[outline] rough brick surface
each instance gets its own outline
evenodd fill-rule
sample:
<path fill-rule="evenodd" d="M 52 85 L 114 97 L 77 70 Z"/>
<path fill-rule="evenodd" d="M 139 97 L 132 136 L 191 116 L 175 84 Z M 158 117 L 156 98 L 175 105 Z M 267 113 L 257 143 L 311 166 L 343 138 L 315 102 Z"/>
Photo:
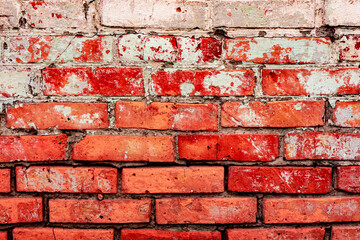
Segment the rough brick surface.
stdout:
<path fill-rule="evenodd" d="M 169 231 L 159 230 L 139 229 L 121 229 L 121 240 L 131 240 L 135 239 L 139 240 L 158 239 L 169 240 L 173 239 L 178 240 L 176 239 L 183 240 L 221 240 L 221 232 L 215 232 L 183 231 Z"/>
<path fill-rule="evenodd" d="M 326 198 L 264 198 L 263 203 L 264 223 L 306 223 L 329 222 L 347 222 L 358 221 L 360 220 L 359 205 L 360 199 L 356 197 L 330 197 Z"/>
<path fill-rule="evenodd" d="M 286 136 L 285 141 L 285 155 L 286 159 L 290 160 L 303 159 L 320 159 L 343 160 L 360 160 L 360 147 L 359 143 L 360 139 L 360 135 L 356 134 L 332 133 L 326 133 L 312 132 L 310 133 L 305 133 L 301 134 L 295 133 L 290 133 Z"/>
<path fill-rule="evenodd" d="M 355 240 L 360 238 L 360 227 L 356 226 L 334 226 L 332 227 L 331 236 L 332 236 L 331 240 Z"/>
<path fill-rule="evenodd" d="M 2 192 L 6 193 L 11 192 L 11 173 L 10 169 L 0 169 L 0 192 Z"/>
<path fill-rule="evenodd" d="M 45 84 L 44 95 L 91 95 L 114 96 L 140 96 L 144 95 L 144 87 L 142 69 L 136 68 L 97 68 L 95 72 L 88 68 L 47 68 L 42 71 Z"/>
<path fill-rule="evenodd" d="M 166 96 L 243 96 L 252 95 L 255 83 L 255 78 L 254 73 L 250 70 L 234 70 L 230 71 L 175 71 L 177 72 L 169 71 L 159 71 L 155 74 L 151 76 L 151 93 L 155 95 Z"/>
<path fill-rule="evenodd" d="M 16 181 L 17 191 L 24 192 L 51 192 L 74 193 L 117 193 L 117 180 L 118 176 L 116 168 L 94 167 L 55 167 L 33 166 L 28 168 L 22 167 L 16 167 Z"/>
<path fill-rule="evenodd" d="M 0 224 L 24 223 L 30 223 L 41 222 L 43 219 L 43 211 L 42 198 L 34 197 L 26 197 L 22 198 L 0 198 L 0 209 L 2 210 L 2 214 L 0 220 Z"/>
<path fill-rule="evenodd" d="M 120 101 L 116 103 L 115 116 L 115 123 L 118 128 L 128 128 L 151 129 L 168 130 L 166 129 L 185 131 L 216 131 L 218 128 L 218 106 L 215 104 L 198 104 L 170 103 L 154 102 L 148 105 L 143 102 L 128 102 Z"/>
<path fill-rule="evenodd" d="M 0 239 L 3 240 L 7 240 L 8 238 L 8 233 L 6 232 L 0 232 Z"/>
<path fill-rule="evenodd" d="M 0 3 L 0 10 L 1 14 L 0 19 L 0 28 L 9 28 L 16 27 L 20 24 L 18 20 L 21 15 L 20 10 L 21 12 L 21 5 L 20 1 L 15 1 L 1 0 Z"/>
<path fill-rule="evenodd" d="M 229 198 L 188 198 L 166 199 L 156 199 L 156 220 L 158 224 L 186 224 L 190 223 L 195 224 L 211 224 L 250 223 L 256 221 L 256 198 L 240 198 L 233 197 Z"/>
<path fill-rule="evenodd" d="M 174 138 L 170 136 L 127 136 L 105 135 L 93 135 L 91 136 L 87 135 L 84 139 L 74 146 L 73 151 L 73 157 L 75 160 L 96 161 L 137 161 L 160 162 L 174 162 Z"/>
<path fill-rule="evenodd" d="M 360 192 L 360 167 L 356 166 L 349 166 L 345 167 L 338 167 L 337 170 L 337 184 L 336 188 L 342 190 L 349 192 L 353 192 L 358 193 Z"/>
<path fill-rule="evenodd" d="M 356 11 L 360 8 L 360 4 L 358 1 L 344 0 L 329 0 L 325 1 L 325 24 L 332 26 L 344 25 L 351 26 L 360 26 L 360 22 L 359 19 L 360 15 L 359 11 Z"/>
<path fill-rule="evenodd" d="M 325 234 L 325 229 L 323 228 L 273 228 L 271 229 L 228 229 L 226 232 L 228 240 L 260 239 L 265 240 L 271 240 L 275 239 L 284 240 L 296 239 L 317 240 L 323 239 Z"/>
<path fill-rule="evenodd" d="M 68 129 L 88 129 L 105 128 L 109 125 L 108 120 L 107 103 L 49 103 L 27 104 L 19 104 L 12 108 L 7 108 L 7 125 L 11 128 L 26 128 L 45 129 L 49 128 Z"/>
<path fill-rule="evenodd" d="M 224 192 L 224 167 L 193 167 L 164 167 L 150 168 L 151 167 L 144 168 L 124 168 L 122 171 L 122 193 L 131 193 L 135 194 L 146 193 L 201 193 Z"/>
<path fill-rule="evenodd" d="M 66 155 L 67 137 L 64 133 L 60 135 L 46 136 L 29 136 L 31 135 L 17 137 L 13 136 L 6 136 L 0 137 L 0 162 L 9 162 L 18 160 L 27 161 L 46 161 L 63 160 L 67 159 Z"/>
<path fill-rule="evenodd" d="M 214 26 L 239 27 L 314 27 L 314 22 L 315 2 L 310 0 L 292 1 L 247 1 L 249 0 L 241 1 L 232 0 L 226 1 L 216 0 L 214 3 Z"/>
<path fill-rule="evenodd" d="M 327 38 L 250 38 L 252 39 L 244 38 L 238 38 L 234 39 L 226 39 L 226 59 L 244 62 L 265 63 L 291 64 L 296 63 L 327 63 L 330 61 L 331 53 L 331 41 Z"/>
<path fill-rule="evenodd" d="M 273 96 L 280 95 L 312 95 L 359 94 L 360 76 L 360 70 L 356 68 L 341 68 L 336 70 L 330 69 L 266 69 L 262 70 L 262 78 L 263 76 L 262 85 L 264 94 Z"/>
<path fill-rule="evenodd" d="M 27 70 L 20 70 L 16 71 L 12 70 L 2 70 L 4 71 L 0 71 L 0 95 L 4 96 L 5 97 L 12 97 L 16 96 L 25 97 L 29 95 L 28 85 L 30 84 L 31 76 L 31 72 Z"/>
<path fill-rule="evenodd" d="M 360 102 L 337 102 L 335 106 L 334 112 L 333 115 L 333 121 L 335 125 L 343 127 L 359 127 L 360 125 Z"/>
<path fill-rule="evenodd" d="M 228 188 L 231 191 L 243 192 L 288 193 L 317 194 L 330 192 L 331 188 L 331 168 L 290 167 L 241 167 L 234 166 L 229 167 Z"/>
<path fill-rule="evenodd" d="M 99 201 L 95 200 L 62 199 L 61 199 L 49 199 L 49 212 L 50 222 L 59 223 L 136 223 L 149 222 L 151 207 L 151 200 L 147 199 L 142 199 L 138 200 L 132 199 L 111 199 Z"/>
<path fill-rule="evenodd" d="M 113 240 L 114 230 L 110 229 L 74 229 L 52 228 L 15 228 L 13 231 L 13 240 L 20 240 L 24 239 L 31 240 L 71 240 L 75 239 L 88 240 Z"/>
<path fill-rule="evenodd" d="M 356 36 L 348 35 L 347 36 L 343 36 L 339 41 L 340 60 L 355 61 L 359 61 L 360 59 L 360 35 L 354 35 Z"/>
<path fill-rule="evenodd" d="M 280 101 L 278 102 L 269 102 L 265 104 L 260 102 L 251 102 L 247 105 L 239 102 L 228 102 L 222 105 L 221 124 L 224 127 L 294 127 L 317 126 L 324 125 L 323 117 L 325 109 L 324 101 Z"/>

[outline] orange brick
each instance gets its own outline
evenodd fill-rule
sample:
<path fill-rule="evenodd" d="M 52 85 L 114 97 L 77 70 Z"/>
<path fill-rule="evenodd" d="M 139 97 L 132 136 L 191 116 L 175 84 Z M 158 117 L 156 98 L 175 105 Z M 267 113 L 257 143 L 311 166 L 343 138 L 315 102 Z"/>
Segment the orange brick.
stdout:
<path fill-rule="evenodd" d="M 255 229 L 230 229 L 226 230 L 227 239 L 230 240 L 271 240 L 277 239 L 286 240 L 296 239 L 298 240 L 302 239 L 311 240 L 323 240 L 325 233 L 325 228 L 281 228 L 263 229 L 257 228 Z"/>
<path fill-rule="evenodd" d="M 123 168 L 122 175 L 122 193 L 133 193 L 137 194 L 144 193 L 199 193 L 224 192 L 224 167 L 199 167 L 193 166 L 191 167 L 159 167 L 153 168 L 149 167 L 139 168 Z"/>
<path fill-rule="evenodd" d="M 67 135 L 61 134 L 62 135 L 44 136 L 17 136 L 19 137 L 12 136 L 8 136 L 0 137 L 0 162 L 9 162 L 18 160 L 29 161 L 44 161 L 65 160 L 67 159 L 66 154 L 67 139 Z"/>
<path fill-rule="evenodd" d="M 224 224 L 247 223 L 256 222 L 256 207 L 257 203 L 256 198 L 242 198 L 232 197 L 230 198 L 180 198 L 158 199 L 156 201 L 156 220 L 158 224 Z"/>
<path fill-rule="evenodd" d="M 0 192 L 2 192 L 6 193 L 11 192 L 11 169 L 7 169 L 9 168 L 5 169 L 0 169 Z"/>
<path fill-rule="evenodd" d="M 331 236 L 331 240 L 355 240 L 360 239 L 360 227 L 358 226 L 332 226 Z"/>
<path fill-rule="evenodd" d="M 337 181 L 336 179 L 337 184 L 336 188 L 342 190 L 349 192 L 360 193 L 360 166 L 345 166 L 341 167 L 337 167 Z"/>
<path fill-rule="evenodd" d="M 336 126 L 347 127 L 360 127 L 360 102 L 337 102 L 333 113 L 333 121 Z"/>
<path fill-rule="evenodd" d="M 114 229 L 79 229 L 57 228 L 25 228 L 21 227 L 13 229 L 13 240 L 25 240 L 23 239 L 30 240 L 76 240 L 74 239 L 83 240 L 113 240 L 114 236 Z"/>
<path fill-rule="evenodd" d="M 94 161 L 137 161 L 160 162 L 172 162 L 175 160 L 174 155 L 174 137 L 170 136 L 130 136 L 108 135 L 88 135 L 73 147 L 73 159 L 77 160 Z"/>
<path fill-rule="evenodd" d="M 118 128 L 131 128 L 150 129 L 169 130 L 167 129 L 186 131 L 216 131 L 218 128 L 218 119 L 217 115 L 218 107 L 216 104 L 196 104 L 170 103 L 154 102 L 146 106 L 144 102 L 127 102 L 121 101 L 116 103 L 115 115 L 116 117 L 115 123 Z"/>
<path fill-rule="evenodd" d="M 178 135 L 178 146 L 179 158 L 183 159 L 192 160 L 217 160 L 218 139 L 218 135 Z"/>
<path fill-rule="evenodd" d="M 7 126 L 11 128 L 25 128 L 46 129 L 51 127 L 61 129 L 89 129 L 106 128 L 109 124 L 108 120 L 107 103 L 39 103 L 37 104 L 21 104 L 7 110 Z"/>
<path fill-rule="evenodd" d="M 16 167 L 16 181 L 17 191 L 24 192 L 51 192 L 74 193 L 117 193 L 117 188 L 118 174 L 116 168 L 104 167 L 67 167 L 33 166 L 28 168 L 24 167 Z"/>
<path fill-rule="evenodd" d="M 224 127 L 278 127 L 282 128 L 289 127 L 297 127 L 320 126 L 324 125 L 323 117 L 325 109 L 325 105 L 323 101 L 280 101 L 276 102 L 269 102 L 265 104 L 260 102 L 250 102 L 247 106 L 239 102 L 228 102 L 222 105 L 221 116 L 221 125 Z"/>
<path fill-rule="evenodd" d="M 221 240 L 221 232 L 205 232 L 183 231 L 167 231 L 161 230 L 141 229 L 121 229 L 121 240 L 149 240 L 149 239 L 156 240 Z"/>
<path fill-rule="evenodd" d="M 25 198 L 0 198 L 0 209 L 2 213 L 0 220 L 0 224 L 24 223 L 28 223 L 41 222 L 43 219 L 43 211 L 42 198 L 29 197 Z"/>
<path fill-rule="evenodd" d="M 61 199 L 49 199 L 49 216 L 50 222 L 57 223 L 143 223 L 149 222 L 151 210 L 151 199 L 142 199 L 138 200 L 134 199 L 109 199 L 100 201 L 96 200 Z"/>

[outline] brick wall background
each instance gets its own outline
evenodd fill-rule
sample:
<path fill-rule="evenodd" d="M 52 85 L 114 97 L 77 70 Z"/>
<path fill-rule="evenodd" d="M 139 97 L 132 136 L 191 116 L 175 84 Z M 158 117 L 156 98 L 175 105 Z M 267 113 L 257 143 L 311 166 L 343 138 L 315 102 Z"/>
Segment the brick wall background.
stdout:
<path fill-rule="evenodd" d="M 0 96 L 0 240 L 19 240 L 120 240 L 144 239 L 187 240 L 239 240 L 262 239 L 353 240 L 360 239 L 360 99 L 360 2 L 356 0 L 42 0 L 0 0 L 0 43 L 1 49 Z"/>

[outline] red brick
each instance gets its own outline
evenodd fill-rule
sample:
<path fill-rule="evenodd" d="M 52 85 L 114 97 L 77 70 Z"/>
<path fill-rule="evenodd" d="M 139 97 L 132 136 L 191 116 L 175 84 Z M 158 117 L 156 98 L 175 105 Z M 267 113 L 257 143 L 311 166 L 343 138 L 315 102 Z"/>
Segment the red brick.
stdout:
<path fill-rule="evenodd" d="M 356 240 L 360 239 L 360 227 L 358 226 L 332 226 L 331 236 L 331 240 Z"/>
<path fill-rule="evenodd" d="M 333 113 L 333 121 L 336 126 L 347 127 L 360 127 L 360 102 L 337 102 Z"/>
<path fill-rule="evenodd" d="M 221 57 L 222 43 L 212 38 L 190 38 L 184 37 L 162 36 L 141 35 L 135 34 L 128 34 L 120 37 L 118 41 L 120 61 L 127 63 L 149 61 L 156 61 L 179 62 L 185 64 L 197 64 L 212 61 Z"/>
<path fill-rule="evenodd" d="M 244 161 L 272 161 L 279 156 L 279 139 L 278 135 L 256 134 L 231 134 L 229 135 L 220 135 L 218 143 L 218 159 L 221 160 Z"/>
<path fill-rule="evenodd" d="M 32 63 L 75 62 L 81 63 L 92 62 L 108 62 L 112 60 L 112 45 L 113 38 L 109 36 L 97 36 L 92 38 L 80 36 L 45 36 L 41 37 L 14 37 L 7 39 L 7 47 L 4 53 L 7 63 Z"/>
<path fill-rule="evenodd" d="M 360 221 L 360 213 L 359 209 L 360 203 L 360 198 L 356 197 L 330 197 L 326 198 L 265 198 L 263 201 L 263 209 L 264 223 L 307 223 L 330 222 L 343 222 Z"/>
<path fill-rule="evenodd" d="M 289 133 L 285 138 L 285 155 L 286 159 L 290 160 L 313 159 L 345 160 L 360 160 L 360 134 L 330 133 L 312 132 L 310 133 L 305 133 L 301 134 L 297 133 Z"/>
<path fill-rule="evenodd" d="M 218 135 L 178 135 L 178 146 L 179 158 L 183 159 L 192 160 L 217 160 L 218 142 Z"/>
<path fill-rule="evenodd" d="M 339 58 L 340 60 L 353 61 L 360 61 L 360 35 L 346 35 L 348 36 L 343 36 L 338 42 L 339 46 L 339 50 L 340 54 Z M 343 0 L 342 3 L 344 2 Z"/>
<path fill-rule="evenodd" d="M 184 198 L 162 199 L 156 199 L 156 220 L 158 224 L 224 224 L 247 223 L 256 222 L 256 207 L 257 203 L 256 198 L 250 198 L 232 197 L 230 198 Z"/>
<path fill-rule="evenodd" d="M 337 181 L 336 179 L 337 184 L 336 188 L 342 190 L 349 192 L 351 192 L 360 193 L 360 166 L 346 166 L 342 167 L 338 167 L 337 170 Z"/>
<path fill-rule="evenodd" d="M 47 68 L 42 71 L 44 83 L 44 95 L 91 95 L 114 96 L 144 96 L 144 86 L 142 69 L 138 68 L 98 68 L 94 71 L 90 68 Z"/>
<path fill-rule="evenodd" d="M 26 223 L 41 222 L 43 219 L 43 213 L 42 198 L 29 197 L 27 198 L 0 198 L 0 209 L 1 213 L 0 220 L 0 224 Z"/>
<path fill-rule="evenodd" d="M 166 231 L 162 230 L 142 229 L 121 229 L 121 239 L 124 240 L 150 240 L 148 239 L 155 240 L 221 240 L 221 232 L 209 232 L 179 231 Z"/>
<path fill-rule="evenodd" d="M 332 51 L 330 38 L 238 38 L 234 39 L 226 39 L 225 43 L 226 53 L 226 59 L 245 62 L 264 63 L 272 63 L 289 64 L 296 63 L 300 64 L 309 63 L 326 63 L 330 61 Z"/>
<path fill-rule="evenodd" d="M 107 103 L 49 103 L 27 104 L 23 103 L 12 108 L 7 108 L 7 126 L 11 128 L 26 128 L 45 129 L 54 127 L 60 129 L 90 129 L 105 128 L 109 126 L 108 118 Z"/>
<path fill-rule="evenodd" d="M 67 135 L 61 134 L 62 135 L 44 136 L 36 136 L 32 135 L 26 136 L 6 136 L 0 137 L 0 162 L 9 162 L 18 160 L 29 161 L 44 161 L 65 160 L 67 159 L 66 154 L 67 139 Z"/>
<path fill-rule="evenodd" d="M 114 236 L 114 229 L 85 229 L 51 228 L 25 228 L 21 227 L 13 229 L 13 240 L 25 240 L 23 239 L 30 240 L 72 240 L 76 239 L 87 240 L 113 240 Z"/>
<path fill-rule="evenodd" d="M 262 85 L 264 94 L 273 96 L 276 95 L 324 95 L 329 94 L 333 95 L 338 94 L 360 94 L 360 69 L 354 68 L 342 68 L 340 69 L 262 69 Z"/>
<path fill-rule="evenodd" d="M 258 229 L 230 229 L 226 230 L 227 238 L 229 240 L 246 240 L 244 239 L 251 240 L 275 240 L 273 239 L 282 240 L 289 240 L 294 239 L 292 240 L 298 239 L 298 240 L 302 239 L 311 240 L 324 240 L 325 230 L 324 228 L 282 228 L 262 229 L 256 228 Z"/>
<path fill-rule="evenodd" d="M 222 105 L 221 114 L 221 125 L 224 127 L 278 127 L 282 128 L 289 127 L 299 127 L 320 126 L 324 125 L 323 117 L 325 109 L 325 105 L 323 101 L 276 101 L 267 103 L 257 102 L 251 102 L 247 105 L 237 102 L 227 102 Z"/>
<path fill-rule="evenodd" d="M 61 199 L 49 199 L 49 214 L 50 222 L 59 223 L 136 223 L 149 222 L 151 209 L 151 199 L 142 199 L 138 200 L 134 199 L 109 199 L 100 201 L 96 200 Z"/>
<path fill-rule="evenodd" d="M 228 186 L 229 191 L 246 192 L 282 193 L 290 193 L 313 194 L 327 193 L 331 191 L 331 175 L 332 169 L 324 167 L 313 168 L 309 167 L 243 167 L 231 166 L 229 167 Z"/>
<path fill-rule="evenodd" d="M 0 240 L 8 240 L 8 236 L 7 232 L 0 232 Z"/>
<path fill-rule="evenodd" d="M 6 193 L 11 192 L 11 169 L 0 169 L 0 192 L 2 192 Z M 1 236 L 0 238 L 1 240 Z"/>
<path fill-rule="evenodd" d="M 24 192 L 50 192 L 73 193 L 117 193 L 118 182 L 118 174 L 116 168 L 104 167 L 68 167 L 32 166 L 30 167 L 16 167 L 16 181 L 17 191 Z"/>
<path fill-rule="evenodd" d="M 156 167 L 134 168 L 123 168 L 122 173 L 122 193 L 132 194 L 151 193 L 203 193 L 224 192 L 224 167 L 219 167 L 193 166 L 191 167 Z"/>
<path fill-rule="evenodd" d="M 240 96 L 253 95 L 254 91 L 255 79 L 254 73 L 250 70 L 234 70 L 218 71 L 212 70 L 192 71 L 188 70 L 186 71 L 159 71 L 151 76 L 151 93 L 155 95 L 166 96 L 180 96 L 178 95 L 187 96 Z"/>
<path fill-rule="evenodd" d="M 218 116 L 217 118 L 218 106 L 215 104 L 200 104 L 170 103 L 154 102 L 148 105 L 143 102 L 132 102 L 120 101 L 116 103 L 115 116 L 115 123 L 118 128 L 128 128 L 151 129 L 167 130 L 196 131 L 216 131 L 218 128 Z"/>
<path fill-rule="evenodd" d="M 73 159 L 77 160 L 94 161 L 137 161 L 160 162 L 172 162 L 175 160 L 174 143 L 174 137 L 170 136 L 142 136 L 108 135 L 88 135 L 73 147 Z"/>

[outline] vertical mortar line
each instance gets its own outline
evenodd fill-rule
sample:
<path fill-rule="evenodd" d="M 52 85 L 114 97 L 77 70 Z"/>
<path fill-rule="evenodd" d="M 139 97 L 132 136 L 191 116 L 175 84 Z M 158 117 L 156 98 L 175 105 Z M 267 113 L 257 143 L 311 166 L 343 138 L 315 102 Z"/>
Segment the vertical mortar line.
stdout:
<path fill-rule="evenodd" d="M 207 5 L 207 9 L 205 18 L 206 18 L 205 20 L 207 24 L 206 25 L 206 30 L 212 30 L 213 26 L 213 1 L 211 0 L 206 0 Z"/>
<path fill-rule="evenodd" d="M 263 97 L 262 86 L 262 69 L 265 67 L 260 65 L 259 66 L 253 67 L 252 70 L 254 73 L 255 78 L 254 95 L 254 99 Z"/>
<path fill-rule="evenodd" d="M 336 190 L 337 182 L 337 166 L 333 166 L 332 169 L 332 177 L 331 192 L 332 192 Z"/>
<path fill-rule="evenodd" d="M 263 225 L 263 207 L 262 209 L 263 205 L 263 195 L 258 195 L 256 196 L 257 204 L 257 208 L 256 219 L 256 223 Z"/>
<path fill-rule="evenodd" d="M 332 225 L 330 225 L 326 227 L 325 225 L 325 229 L 324 240 L 330 240 L 331 239 L 331 235 Z"/>
<path fill-rule="evenodd" d="M 315 0 L 315 7 L 314 20 L 314 24 L 315 30 L 320 27 L 324 25 L 325 11 L 325 1 L 327 0 Z M 318 31 L 315 31 L 315 35 L 316 33 Z"/>
<path fill-rule="evenodd" d="M 113 228 L 114 230 L 114 240 L 120 240 L 121 238 L 121 229 L 123 228 L 117 229 L 118 228 Z"/>

